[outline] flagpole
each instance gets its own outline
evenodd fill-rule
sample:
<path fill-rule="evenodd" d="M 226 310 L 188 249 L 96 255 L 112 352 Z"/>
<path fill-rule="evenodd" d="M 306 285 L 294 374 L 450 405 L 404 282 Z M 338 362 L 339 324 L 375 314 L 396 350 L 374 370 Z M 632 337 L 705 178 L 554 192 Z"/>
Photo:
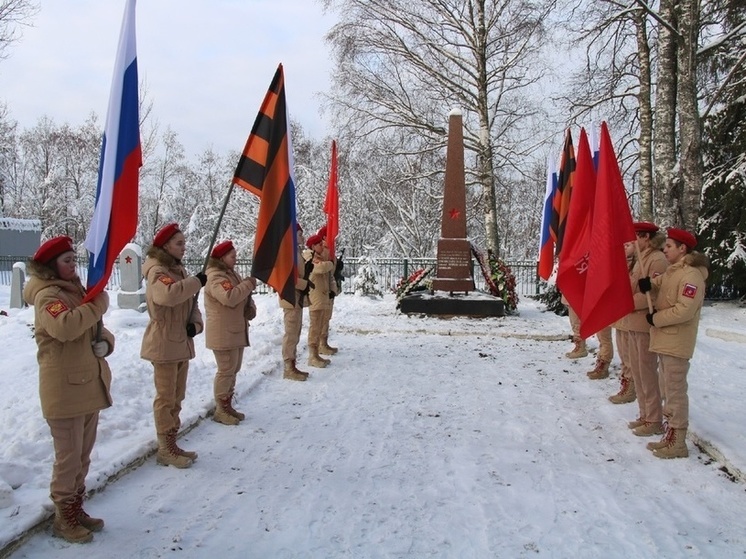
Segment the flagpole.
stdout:
<path fill-rule="evenodd" d="M 224 199 L 220 214 L 214 229 L 201 271 L 204 273 L 208 264 L 211 252 L 214 246 L 222 220 L 226 211 L 229 200 L 235 187 L 235 183 L 231 181 L 228 191 Z"/>
<path fill-rule="evenodd" d="M 210 256 L 215 243 L 220 226 L 226 210 L 227 206 L 235 185 L 232 181 L 224 200 L 217 222 L 215 226 L 201 271 L 203 273 L 205 273 Z M 199 290 L 193 297 L 192 307 L 189 316 L 190 320 L 194 310 L 198 303 Z"/>
<path fill-rule="evenodd" d="M 651 297 L 649 291 L 645 293 L 647 300 L 649 313 L 653 314 L 653 306 Z M 640 249 L 636 240 L 635 242 L 635 246 L 637 258 L 638 262 L 642 262 L 642 257 Z M 642 264 L 641 265 L 641 272 L 642 270 Z"/>

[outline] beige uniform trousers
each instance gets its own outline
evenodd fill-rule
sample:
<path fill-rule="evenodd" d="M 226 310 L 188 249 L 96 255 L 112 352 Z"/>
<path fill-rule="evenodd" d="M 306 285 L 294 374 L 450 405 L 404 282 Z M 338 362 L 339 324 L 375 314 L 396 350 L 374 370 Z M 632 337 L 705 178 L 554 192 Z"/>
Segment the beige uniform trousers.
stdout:
<path fill-rule="evenodd" d="M 332 317 L 334 301 L 334 298 L 332 298 L 323 318 L 323 322 L 321 327 L 320 338 L 322 340 L 328 340 L 329 330 L 330 321 Z"/>
<path fill-rule="evenodd" d="M 188 372 L 189 361 L 179 361 L 181 362 L 154 363 L 154 379 L 156 394 L 153 405 L 155 425 L 157 434 L 165 435 L 171 431 L 178 431 L 181 425 L 180 418 L 181 405 L 185 396 Z"/>
<path fill-rule="evenodd" d="M 572 334 L 575 337 L 580 338 L 580 318 L 571 307 L 567 304 L 568 313 Z"/>
<path fill-rule="evenodd" d="M 602 360 L 610 363 L 614 356 L 612 338 L 612 327 L 607 327 L 598 332 L 596 335 L 599 342 L 599 348 L 597 356 L 597 360 Z M 580 318 L 574 310 L 567 304 L 569 319 L 573 336 L 579 338 L 580 338 Z"/>
<path fill-rule="evenodd" d="M 308 346 L 318 346 L 320 343 L 321 335 L 325 319 L 328 312 L 328 308 L 324 308 L 317 310 L 310 310 L 309 313 L 310 318 L 309 322 L 308 337 Z"/>
<path fill-rule="evenodd" d="M 50 499 L 56 503 L 61 503 L 75 497 L 79 493 L 85 493 L 85 481 L 91 461 L 90 456 L 96 439 L 99 411 L 90 414 L 64 419 L 47 419 L 53 440 L 55 456 L 50 487 Z"/>
<path fill-rule="evenodd" d="M 615 329 L 615 335 L 617 350 L 621 363 L 621 377 L 633 381 L 633 378 L 630 364 L 631 362 L 631 354 L 629 346 L 631 342 L 630 331 Z"/>
<path fill-rule="evenodd" d="M 636 391 L 639 410 L 639 418 L 644 421 L 653 422 L 660 422 L 662 418 L 662 406 L 658 375 L 658 355 L 649 351 L 650 337 L 649 332 L 641 332 L 629 331 L 630 341 L 629 347 L 631 368 Z"/>
<path fill-rule="evenodd" d="M 667 419 L 668 427 L 674 429 L 688 429 L 689 413 L 689 408 L 687 374 L 690 366 L 689 360 L 662 354 L 658 354 L 660 366 L 660 373 L 663 378 L 662 384 L 664 392 L 663 416 Z"/>
<path fill-rule="evenodd" d="M 233 393 L 236 381 L 237 374 L 241 369 L 244 351 L 243 347 L 226 350 L 213 350 L 216 359 L 217 371 L 214 380 L 214 395 L 216 400 L 223 400 L 230 397 Z"/>
<path fill-rule="evenodd" d="M 597 359 L 610 363 L 614 356 L 614 352 L 612 340 L 612 329 L 610 326 L 601 330 L 596 334 L 599 344 L 599 349 L 597 355 Z"/>
<path fill-rule="evenodd" d="M 303 308 L 292 308 L 290 309 L 284 308 L 284 332 L 282 344 L 282 355 L 283 361 L 288 360 L 297 360 L 297 346 L 299 342 L 301 333 Z"/>

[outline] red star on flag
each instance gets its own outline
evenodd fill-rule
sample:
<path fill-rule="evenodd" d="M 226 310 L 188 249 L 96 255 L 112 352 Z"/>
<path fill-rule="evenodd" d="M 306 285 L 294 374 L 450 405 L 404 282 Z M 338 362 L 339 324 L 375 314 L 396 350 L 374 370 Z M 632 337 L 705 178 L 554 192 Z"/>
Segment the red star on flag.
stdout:
<path fill-rule="evenodd" d="M 126 256 L 125 259 L 126 264 L 131 264 L 132 262 L 132 258 L 130 256 Z"/>
<path fill-rule="evenodd" d="M 458 219 L 460 216 L 461 212 L 455 208 L 453 208 L 449 211 L 449 215 L 452 220 Z"/>

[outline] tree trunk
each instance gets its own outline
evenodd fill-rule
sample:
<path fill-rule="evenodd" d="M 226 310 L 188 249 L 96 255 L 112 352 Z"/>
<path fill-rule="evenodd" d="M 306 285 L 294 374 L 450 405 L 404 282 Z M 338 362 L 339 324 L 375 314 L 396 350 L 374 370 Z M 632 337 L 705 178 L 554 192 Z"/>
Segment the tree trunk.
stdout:
<path fill-rule="evenodd" d="M 659 65 L 656 92 L 654 132 L 655 217 L 659 225 L 669 226 L 680 222 L 680 182 L 676 174 L 676 137 L 677 37 L 665 26 L 659 26 L 658 61 Z M 660 6 L 660 17 L 676 28 L 674 4 L 676 0 L 662 0 Z"/>
<path fill-rule="evenodd" d="M 697 96 L 697 63 L 696 59 L 699 28 L 699 0 L 684 0 L 679 3 L 678 29 L 681 35 L 678 45 L 678 65 L 679 75 L 678 98 L 680 161 L 680 174 L 682 183 L 679 221 L 675 224 L 696 232 L 703 184 L 703 162 L 701 152 L 702 135 Z"/>
<path fill-rule="evenodd" d="M 640 115 L 639 152 L 639 220 L 654 221 L 653 192 L 652 144 L 653 124 L 652 103 L 650 50 L 646 25 L 647 15 L 643 10 L 638 10 L 634 17 L 638 50 L 639 66 L 639 92 L 638 99 Z"/>

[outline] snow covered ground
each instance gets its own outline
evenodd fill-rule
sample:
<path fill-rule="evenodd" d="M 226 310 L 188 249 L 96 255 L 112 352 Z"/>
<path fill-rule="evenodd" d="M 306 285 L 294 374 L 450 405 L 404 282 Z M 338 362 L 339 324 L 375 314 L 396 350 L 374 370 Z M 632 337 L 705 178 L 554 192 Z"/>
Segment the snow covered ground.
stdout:
<path fill-rule="evenodd" d="M 690 371 L 691 433 L 718 461 L 689 441 L 689 459 L 657 460 L 625 426 L 636 417 L 637 404 L 613 405 L 606 398 L 618 390 L 618 369 L 607 380 L 589 381 L 584 373 L 593 366 L 593 357 L 571 362 L 562 356 L 570 347 L 568 321 L 523 298 L 519 316 L 476 320 L 405 316 L 397 312 L 391 294 L 380 300 L 349 296 L 337 298 L 330 342 L 342 348 L 326 370 L 305 367 L 305 344 L 302 340 L 300 366 L 313 374 L 306 384 L 281 379 L 282 316 L 274 296 L 257 296 L 259 312 L 251 327 L 251 342 L 237 386 L 237 408 L 248 414 L 241 426 L 227 427 L 205 419 L 212 406 L 213 355 L 198 336 L 198 356 L 192 363 L 182 420 L 191 430 L 182 437 L 181 446 L 200 453 L 192 469 L 180 470 L 155 465 L 151 365 L 139 359 L 139 344 L 148 316 L 117 308 L 115 292 L 105 325 L 117 335 L 117 348 L 111 359 L 115 405 L 102 413 L 87 489 L 94 492 L 86 506 L 91 514 L 105 518 L 107 527 L 85 546 L 70 544 L 50 536 L 48 486 L 52 462 L 51 440 L 38 403 L 32 309 L 8 309 L 8 287 L 0 288 L 0 329 L 3 390 L 0 397 L 0 552 L 13 558 L 68 557 L 308 558 L 667 557 L 744 557 L 746 553 L 746 405 L 746 310 L 731 304 L 707 305 L 702 315 L 698 344 Z"/>

